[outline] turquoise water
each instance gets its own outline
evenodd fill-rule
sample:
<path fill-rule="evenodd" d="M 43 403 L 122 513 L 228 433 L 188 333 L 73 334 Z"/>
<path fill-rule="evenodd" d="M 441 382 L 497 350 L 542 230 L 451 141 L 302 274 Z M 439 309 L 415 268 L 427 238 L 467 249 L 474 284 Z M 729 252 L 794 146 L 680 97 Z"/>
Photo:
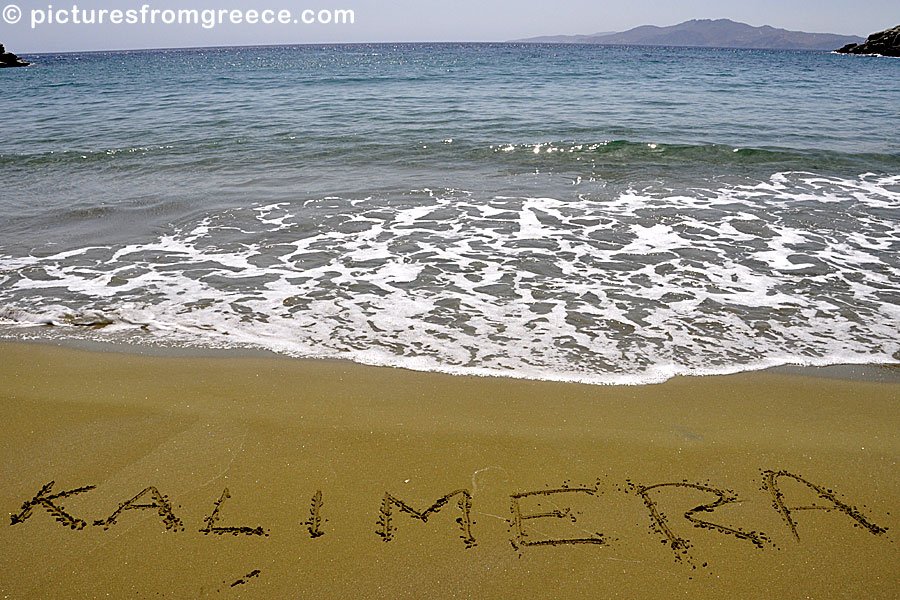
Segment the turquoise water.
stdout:
<path fill-rule="evenodd" d="M 0 337 L 83 338 L 143 344 L 263 348 L 302 357 L 328 357 L 430 370 L 609 383 L 647 383 L 677 374 L 727 372 L 784 364 L 878 363 L 900 361 L 900 60 L 819 53 L 577 46 L 413 44 L 202 49 L 32 56 L 34 68 L 0 71 Z"/>

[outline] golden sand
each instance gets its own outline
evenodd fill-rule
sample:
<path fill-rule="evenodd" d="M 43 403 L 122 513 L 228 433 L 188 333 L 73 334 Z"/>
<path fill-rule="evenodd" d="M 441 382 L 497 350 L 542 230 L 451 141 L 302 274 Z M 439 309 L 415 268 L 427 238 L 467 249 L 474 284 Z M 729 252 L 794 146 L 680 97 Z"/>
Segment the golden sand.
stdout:
<path fill-rule="evenodd" d="M 0 344 L 0 403 L 3 419 L 0 441 L 0 504 L 10 517 L 0 528 L 0 598 L 900 598 L 900 409 L 900 384 L 818 378 L 765 372 L 700 378 L 677 378 L 659 386 L 611 387 L 441 375 L 332 362 L 261 358 L 151 357 L 26 344 Z"/>

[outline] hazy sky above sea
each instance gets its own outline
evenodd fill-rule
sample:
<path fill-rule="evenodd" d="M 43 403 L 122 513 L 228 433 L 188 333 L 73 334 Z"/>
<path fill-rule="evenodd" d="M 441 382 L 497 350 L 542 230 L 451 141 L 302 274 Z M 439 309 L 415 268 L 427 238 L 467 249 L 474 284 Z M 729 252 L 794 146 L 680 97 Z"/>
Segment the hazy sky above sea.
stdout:
<path fill-rule="evenodd" d="M 422 41 L 500 41 L 541 35 L 576 34 L 626 30 L 642 24 L 671 25 L 694 18 L 729 18 L 756 26 L 767 25 L 801 31 L 864 35 L 900 24 L 900 2 L 896 0 L 701 0 L 632 0 L 628 2 L 596 0 L 233 0 L 214 2 L 207 0 L 86 0 L 62 1 L 0 0 L 0 10 L 12 3 L 22 8 L 22 20 L 14 26 L 0 20 L 0 40 L 12 51 L 20 53 L 116 49 L 306 43 Z M 287 9 L 297 14 L 303 9 L 352 9 L 355 13 L 354 25 L 228 24 L 205 29 L 197 25 L 40 25 L 34 29 L 29 26 L 32 9 L 70 9 L 74 3 L 83 9 L 138 9 L 145 3 L 156 9 Z"/>

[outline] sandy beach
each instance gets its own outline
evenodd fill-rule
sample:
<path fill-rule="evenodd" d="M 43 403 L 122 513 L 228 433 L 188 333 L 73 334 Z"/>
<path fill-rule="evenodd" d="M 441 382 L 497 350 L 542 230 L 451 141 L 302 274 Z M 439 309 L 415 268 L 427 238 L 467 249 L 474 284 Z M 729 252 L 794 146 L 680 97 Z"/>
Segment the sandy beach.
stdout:
<path fill-rule="evenodd" d="M 372 598 L 395 597 L 476 598 L 890 598 L 900 594 L 896 539 L 899 528 L 900 384 L 766 372 L 674 380 L 647 386 L 592 386 L 494 378 L 471 378 L 331 362 L 273 358 L 148 356 L 22 343 L 0 343 L 0 392 L 5 434 L 0 439 L 0 502 L 9 516 L 0 534 L 0 598 Z"/>

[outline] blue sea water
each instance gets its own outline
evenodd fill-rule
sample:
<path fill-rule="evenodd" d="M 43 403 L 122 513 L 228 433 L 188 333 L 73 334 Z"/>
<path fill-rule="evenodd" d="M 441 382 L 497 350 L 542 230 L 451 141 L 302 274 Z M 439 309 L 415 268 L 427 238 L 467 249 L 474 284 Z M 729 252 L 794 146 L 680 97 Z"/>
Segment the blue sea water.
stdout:
<path fill-rule="evenodd" d="M 293 356 L 336 358 L 428 370 L 605 383 L 649 383 L 680 374 L 730 372 L 783 364 L 882 363 L 900 361 L 900 60 L 806 52 L 508 44 L 379 44 L 140 51 L 29 56 L 36 66 L 0 72 L 0 338 L 76 338 L 138 344 L 267 349 Z"/>

